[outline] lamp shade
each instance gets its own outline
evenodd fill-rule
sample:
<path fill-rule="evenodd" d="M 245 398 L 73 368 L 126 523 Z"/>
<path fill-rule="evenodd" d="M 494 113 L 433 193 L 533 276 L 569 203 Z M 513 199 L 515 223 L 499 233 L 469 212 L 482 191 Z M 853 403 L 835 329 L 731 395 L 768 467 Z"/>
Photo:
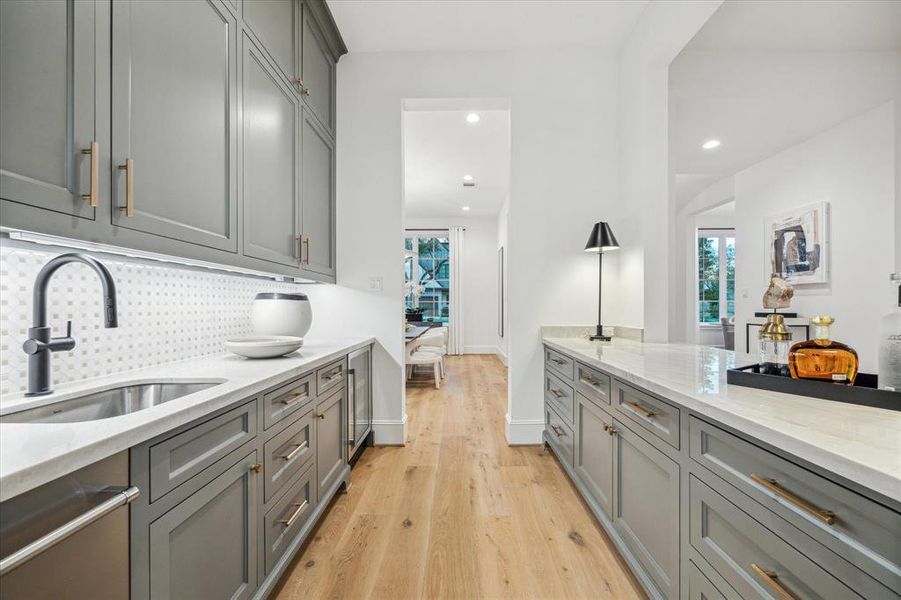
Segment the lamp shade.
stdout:
<path fill-rule="evenodd" d="M 585 252 L 596 252 L 601 253 L 618 249 L 619 245 L 612 231 L 607 222 L 599 222 L 594 225 L 587 243 L 585 247 Z"/>

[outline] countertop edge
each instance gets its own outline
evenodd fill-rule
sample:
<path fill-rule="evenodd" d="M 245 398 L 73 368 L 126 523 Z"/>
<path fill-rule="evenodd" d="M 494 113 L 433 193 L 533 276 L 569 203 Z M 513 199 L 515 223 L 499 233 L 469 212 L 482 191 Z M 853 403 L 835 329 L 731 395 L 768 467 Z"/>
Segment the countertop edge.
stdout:
<path fill-rule="evenodd" d="M 771 428 L 765 425 L 711 405 L 661 383 L 635 374 L 559 343 L 553 338 L 542 338 L 542 343 L 554 349 L 607 372 L 627 382 L 644 388 L 698 414 L 735 429 L 800 459 L 897 502 L 901 502 L 901 479 L 857 461 Z M 829 467 L 820 465 L 824 457 L 828 457 Z M 768 392 L 778 396 L 786 395 L 776 392 Z"/>
<path fill-rule="evenodd" d="M 334 349 L 303 364 L 289 367 L 275 374 L 269 374 L 237 388 L 233 387 L 219 395 L 183 407 L 177 412 L 156 417 L 151 421 L 129 429 L 113 433 L 108 437 L 38 462 L 31 463 L 11 471 L 0 471 L 0 503 L 37 487 L 160 435 L 222 409 L 243 399 L 248 399 L 279 383 L 316 369 L 333 360 L 376 342 L 376 337 L 368 337 L 337 345 Z M 150 368 L 157 368 L 192 362 L 182 361 Z M 144 369 L 124 374 L 132 379 Z"/>

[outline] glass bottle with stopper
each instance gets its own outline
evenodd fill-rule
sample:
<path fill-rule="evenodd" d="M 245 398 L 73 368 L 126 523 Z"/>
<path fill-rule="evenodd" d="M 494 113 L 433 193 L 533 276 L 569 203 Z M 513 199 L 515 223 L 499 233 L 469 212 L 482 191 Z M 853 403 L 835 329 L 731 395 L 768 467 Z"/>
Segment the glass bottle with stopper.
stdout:
<path fill-rule="evenodd" d="M 858 371 L 858 355 L 854 349 L 844 344 L 831 339 L 830 327 L 835 321 L 833 317 L 826 315 L 811 317 L 810 322 L 814 327 L 814 339 L 796 343 L 791 348 L 789 354 L 790 373 L 793 378 L 810 379 L 853 385 Z"/>
<path fill-rule="evenodd" d="M 759 372 L 764 374 L 790 377 L 789 360 L 789 351 L 792 335 L 790 331 L 785 325 L 783 315 L 775 314 L 769 314 L 766 321 L 761 327 L 758 334 L 759 344 Z"/>

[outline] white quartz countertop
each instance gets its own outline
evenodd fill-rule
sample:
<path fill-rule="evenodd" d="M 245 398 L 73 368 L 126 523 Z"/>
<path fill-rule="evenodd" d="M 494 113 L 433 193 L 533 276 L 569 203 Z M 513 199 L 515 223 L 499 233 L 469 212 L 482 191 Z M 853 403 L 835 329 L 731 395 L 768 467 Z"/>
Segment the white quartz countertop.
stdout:
<path fill-rule="evenodd" d="M 695 345 L 642 343 L 617 339 L 610 343 L 592 342 L 584 338 L 543 337 L 546 345 L 715 420 L 867 488 L 901 502 L 901 412 L 726 384 L 726 369 L 753 363 L 754 359 L 728 351 Z"/>
<path fill-rule="evenodd" d="M 231 354 L 224 354 L 134 370 L 120 375 L 97 378 L 59 387 L 54 394 L 38 398 L 12 397 L 0 399 L 0 415 L 6 414 L 129 383 L 179 381 L 223 381 L 220 385 L 130 414 L 88 422 L 50 424 L 44 423 L 4 423 L 0 418 L 0 502 L 216 411 L 242 399 L 251 397 L 272 386 L 323 365 L 352 351 L 375 342 L 374 338 L 359 337 L 336 340 L 306 340 L 304 347 L 288 356 L 273 359 L 251 360 Z"/>

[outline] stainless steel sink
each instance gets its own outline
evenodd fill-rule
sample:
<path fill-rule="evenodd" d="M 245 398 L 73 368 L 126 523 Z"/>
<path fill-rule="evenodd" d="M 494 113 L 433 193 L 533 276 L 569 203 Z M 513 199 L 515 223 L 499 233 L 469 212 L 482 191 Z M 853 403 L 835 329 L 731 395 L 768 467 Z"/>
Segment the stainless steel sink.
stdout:
<path fill-rule="evenodd" d="M 219 385 L 223 381 L 181 382 L 151 383 L 129 384 L 13 413 L 0 417 L 0 423 L 60 423 L 94 421 L 132 413 L 177 399 L 181 397 Z"/>

